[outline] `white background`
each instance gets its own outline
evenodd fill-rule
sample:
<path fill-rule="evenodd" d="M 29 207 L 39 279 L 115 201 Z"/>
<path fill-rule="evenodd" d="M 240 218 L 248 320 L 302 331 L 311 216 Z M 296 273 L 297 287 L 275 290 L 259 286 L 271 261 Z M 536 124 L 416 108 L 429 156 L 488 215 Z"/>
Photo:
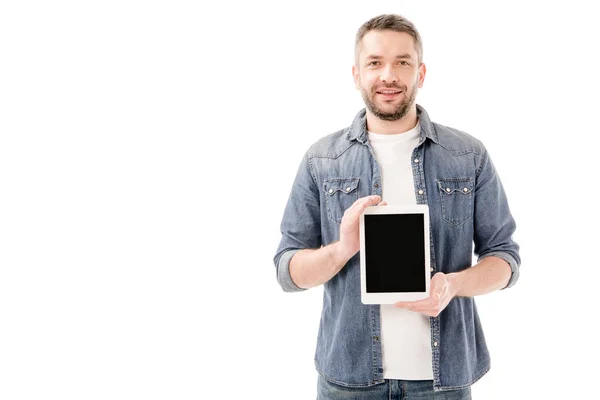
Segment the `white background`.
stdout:
<path fill-rule="evenodd" d="M 423 38 L 427 75 L 418 99 L 434 121 L 469 132 L 485 143 L 503 181 L 518 228 L 514 237 L 522 247 L 521 279 L 514 288 L 476 299 L 492 358 L 492 370 L 473 387 L 474 399 L 592 398 L 597 377 L 598 216 L 597 120 L 598 92 L 597 19 L 586 2 L 385 2 L 222 2 L 140 1 L 56 2 L 6 1 L 0 7 L 0 399 L 315 399 L 317 375 L 313 364 L 323 287 L 300 293 L 284 293 L 277 284 L 273 259 L 280 237 L 279 224 L 302 155 L 314 140 L 349 125 L 362 103 L 351 78 L 354 35 L 361 23 L 380 13 L 402 13 L 416 24 Z"/>

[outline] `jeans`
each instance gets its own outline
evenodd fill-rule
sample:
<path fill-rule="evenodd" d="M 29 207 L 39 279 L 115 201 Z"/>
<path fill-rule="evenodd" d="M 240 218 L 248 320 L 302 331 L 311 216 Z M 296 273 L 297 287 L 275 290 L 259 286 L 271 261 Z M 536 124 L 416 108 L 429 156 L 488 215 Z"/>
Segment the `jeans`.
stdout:
<path fill-rule="evenodd" d="M 385 383 L 373 386 L 360 388 L 350 388 L 334 384 L 327 381 L 319 375 L 317 387 L 318 391 L 317 400 L 427 400 L 471 400 L 471 392 L 470 387 L 459 389 L 434 392 L 432 380 L 410 381 L 403 380 L 385 379 Z"/>

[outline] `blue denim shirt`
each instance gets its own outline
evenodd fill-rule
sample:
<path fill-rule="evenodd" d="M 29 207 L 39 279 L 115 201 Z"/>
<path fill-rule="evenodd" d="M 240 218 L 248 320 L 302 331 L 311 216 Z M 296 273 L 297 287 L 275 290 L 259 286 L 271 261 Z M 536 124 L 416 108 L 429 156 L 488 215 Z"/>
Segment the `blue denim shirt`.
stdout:
<path fill-rule="evenodd" d="M 430 216 L 430 236 L 432 277 L 438 270 L 448 274 L 471 267 L 473 251 L 479 260 L 489 256 L 500 257 L 510 265 L 512 272 L 508 287 L 514 285 L 518 277 L 520 264 L 519 247 L 511 238 L 516 228 L 501 181 L 485 148 L 481 141 L 461 131 L 431 122 L 425 110 L 417 104 L 417 113 L 421 126 L 419 143 L 412 154 L 414 188 L 418 204 L 428 204 Z M 282 237 L 274 258 L 277 280 L 285 292 L 302 291 L 290 278 L 289 264 L 293 255 L 301 249 L 316 249 L 339 240 L 339 230 L 344 211 L 359 198 L 373 194 L 382 195 L 381 172 L 366 134 L 366 114 L 364 108 L 356 116 L 351 126 L 324 137 L 312 145 L 304 155 L 293 184 L 280 227 Z M 315 356 L 316 370 L 328 381 L 347 387 L 364 387 L 383 383 L 382 346 L 380 339 L 380 305 L 362 305 L 360 291 L 360 253 L 351 258 L 340 272 L 324 284 L 323 306 Z M 470 386 L 490 369 L 490 359 L 474 299 L 470 297 L 455 297 L 438 316 L 430 318 L 433 380 L 435 391 Z"/>

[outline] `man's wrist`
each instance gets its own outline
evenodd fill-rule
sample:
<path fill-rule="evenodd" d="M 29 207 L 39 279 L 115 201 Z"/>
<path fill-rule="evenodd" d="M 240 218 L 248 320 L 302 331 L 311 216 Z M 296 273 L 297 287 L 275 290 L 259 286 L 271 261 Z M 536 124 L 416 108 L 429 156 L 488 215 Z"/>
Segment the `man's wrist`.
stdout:
<path fill-rule="evenodd" d="M 450 294 L 452 298 L 460 296 L 462 281 L 461 276 L 461 272 L 456 272 L 452 273 L 446 274 L 449 285 L 449 288 Z"/>
<path fill-rule="evenodd" d="M 331 245 L 332 249 L 332 254 L 334 262 L 336 266 L 341 264 L 341 266 L 345 265 L 346 263 L 353 255 L 348 254 L 348 253 L 344 248 L 341 242 L 342 241 L 338 241 L 336 242 L 335 242 Z"/>

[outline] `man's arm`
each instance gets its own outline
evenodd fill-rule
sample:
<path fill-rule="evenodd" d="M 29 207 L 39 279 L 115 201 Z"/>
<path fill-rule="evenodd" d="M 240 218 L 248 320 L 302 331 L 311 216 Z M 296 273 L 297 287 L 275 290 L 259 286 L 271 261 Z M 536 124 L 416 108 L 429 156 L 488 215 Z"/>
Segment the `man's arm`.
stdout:
<path fill-rule="evenodd" d="M 505 284 L 497 289 L 503 289 L 513 286 L 518 279 L 520 262 L 519 245 L 511 238 L 516 229 L 516 223 L 510 212 L 507 198 L 501 181 L 487 150 L 485 150 L 480 163 L 476 183 L 474 206 L 474 251 L 478 258 L 478 265 L 488 257 L 494 256 L 506 262 L 510 268 L 509 278 Z M 485 285 L 490 280 L 478 280 L 484 291 Z M 484 270 L 493 273 L 488 267 Z M 497 260 L 494 264 L 500 263 Z M 484 265 L 488 265 L 487 261 Z"/>
<path fill-rule="evenodd" d="M 475 253 L 478 257 L 478 263 L 457 273 L 446 274 L 439 272 L 432 277 L 430 285 L 430 294 L 427 299 L 411 302 L 397 302 L 394 306 L 436 317 L 445 308 L 454 297 L 462 297 L 482 295 L 500 289 L 504 289 L 515 284 L 519 275 L 520 256 L 518 244 L 512 240 L 512 236 L 516 228 L 515 222 L 510 212 L 506 196 L 499 177 L 486 150 L 478 166 L 474 206 L 474 235 Z"/>
<path fill-rule="evenodd" d="M 387 202 L 381 202 L 380 195 L 371 195 L 360 198 L 349 208 L 345 210 L 340 227 L 340 240 L 318 250 L 311 249 L 298 251 L 290 261 L 290 275 L 297 286 L 301 288 L 310 288 L 325 283 L 335 276 L 360 249 L 360 237 L 359 220 L 366 207 L 377 205 L 386 206 Z"/>
<path fill-rule="evenodd" d="M 449 284 L 452 297 L 458 296 L 465 297 L 472 297 L 489 293 L 506 287 L 511 276 L 511 269 L 509 264 L 499 257 L 491 256 L 483 259 L 475 265 L 460 272 L 447 274 Z"/>
<path fill-rule="evenodd" d="M 305 288 L 297 286 L 290 273 L 290 264 L 295 255 L 305 249 L 318 249 L 322 246 L 321 227 L 320 196 L 318 187 L 315 181 L 307 151 L 302 159 L 295 178 L 284 212 L 280 227 L 282 236 L 273 261 L 275 266 L 277 280 L 284 291 L 289 292 L 303 291 Z"/>
<path fill-rule="evenodd" d="M 293 282 L 301 289 L 306 289 L 318 286 L 328 281 L 340 271 L 350 258 L 344 254 L 339 241 L 318 249 L 307 249 L 301 250 L 294 254 L 290 262 L 289 267 L 290 275 Z"/>
<path fill-rule="evenodd" d="M 287 292 L 297 292 L 325 283 L 335 276 L 360 249 L 359 230 L 359 218 L 366 207 L 378 204 L 385 205 L 380 196 L 376 195 L 359 198 L 344 214 L 340 228 L 340 240 L 322 248 L 321 233 L 320 197 L 307 152 L 300 165 L 286 206 L 281 224 L 282 237 L 274 259 L 277 279 L 283 290 Z"/>
<path fill-rule="evenodd" d="M 433 277 L 430 284 L 430 294 L 428 298 L 417 301 L 395 303 L 396 307 L 408 309 L 415 312 L 419 312 L 432 317 L 437 317 L 447 306 L 454 297 L 471 297 L 486 294 L 496 290 L 504 288 L 508 283 L 512 273 L 510 265 L 500 257 L 490 256 L 483 259 L 475 265 L 460 272 L 445 274 L 441 272 L 436 273 Z"/>

